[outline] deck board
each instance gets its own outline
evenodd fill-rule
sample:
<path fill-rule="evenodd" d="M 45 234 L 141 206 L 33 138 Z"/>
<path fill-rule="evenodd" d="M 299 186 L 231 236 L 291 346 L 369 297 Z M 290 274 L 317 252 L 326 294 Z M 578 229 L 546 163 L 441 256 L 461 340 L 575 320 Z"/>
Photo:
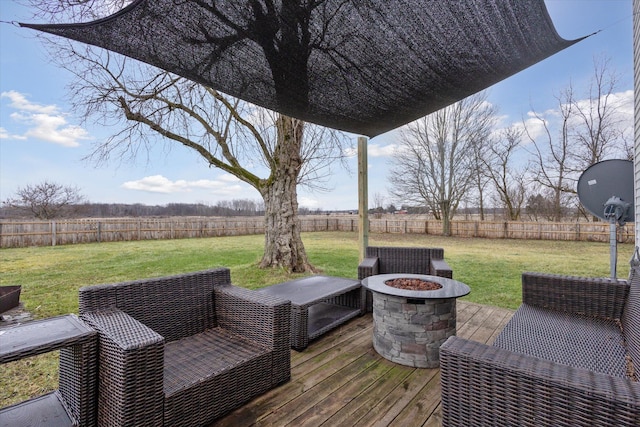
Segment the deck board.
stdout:
<path fill-rule="evenodd" d="M 441 426 L 440 385 L 440 369 L 412 368 L 390 362 L 376 353 L 372 346 L 372 322 L 371 313 L 354 319 L 314 341 L 302 352 L 292 351 L 292 376 L 291 381 L 257 398 L 214 423 L 209 427 L 278 426 L 420 426 Z M 491 343 L 513 314 L 512 310 L 461 301 L 457 301 L 457 336 L 485 343 Z"/>

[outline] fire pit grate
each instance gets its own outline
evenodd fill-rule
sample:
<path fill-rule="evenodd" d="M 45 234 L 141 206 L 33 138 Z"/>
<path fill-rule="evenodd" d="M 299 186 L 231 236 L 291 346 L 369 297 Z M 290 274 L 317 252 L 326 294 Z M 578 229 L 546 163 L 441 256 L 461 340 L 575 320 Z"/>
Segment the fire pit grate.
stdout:
<path fill-rule="evenodd" d="M 442 285 L 438 283 L 415 278 L 397 278 L 385 281 L 385 285 L 399 289 L 421 291 L 428 291 L 441 289 Z"/>

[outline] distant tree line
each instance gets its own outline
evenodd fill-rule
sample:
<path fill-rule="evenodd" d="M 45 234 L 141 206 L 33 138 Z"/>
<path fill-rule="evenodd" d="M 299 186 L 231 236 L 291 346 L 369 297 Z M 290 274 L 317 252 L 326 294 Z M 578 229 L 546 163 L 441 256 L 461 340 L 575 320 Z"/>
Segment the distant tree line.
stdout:
<path fill-rule="evenodd" d="M 473 207 L 460 207 L 456 209 L 456 215 L 458 219 L 462 218 L 473 219 L 501 219 L 534 221 L 542 221 L 557 222 L 565 220 L 577 220 L 581 218 L 588 220 L 598 220 L 584 215 L 584 211 L 573 206 L 561 206 L 560 217 L 554 205 L 552 198 L 538 193 L 530 196 L 522 203 L 518 206 L 520 211 L 517 219 L 511 218 L 509 207 L 502 206 L 499 204 L 481 209 L 477 206 Z M 369 214 L 378 219 L 385 214 L 395 214 L 426 215 L 430 214 L 430 208 L 426 206 L 413 206 L 404 204 L 399 207 L 392 203 L 385 206 L 381 204 L 373 208 L 369 209 Z"/>
<path fill-rule="evenodd" d="M 142 217 L 157 216 L 161 217 L 176 216 L 260 216 L 264 214 L 264 205 L 258 201 L 246 199 L 236 199 L 220 201 L 213 205 L 202 203 L 170 203 L 166 205 L 122 204 L 91 203 L 85 204 L 82 208 L 83 217 Z"/>
<path fill-rule="evenodd" d="M 46 220 L 58 218 L 92 217 L 97 218 L 130 217 L 149 217 L 156 216 L 160 217 L 177 216 L 259 216 L 264 215 L 264 204 L 260 201 L 245 199 L 239 199 L 220 201 L 213 205 L 202 203 L 172 203 L 165 205 L 157 205 L 110 203 L 89 203 L 77 187 L 45 181 L 39 184 L 25 186 L 19 189 L 14 196 L 5 200 L 0 208 L 0 218 L 34 218 Z"/>

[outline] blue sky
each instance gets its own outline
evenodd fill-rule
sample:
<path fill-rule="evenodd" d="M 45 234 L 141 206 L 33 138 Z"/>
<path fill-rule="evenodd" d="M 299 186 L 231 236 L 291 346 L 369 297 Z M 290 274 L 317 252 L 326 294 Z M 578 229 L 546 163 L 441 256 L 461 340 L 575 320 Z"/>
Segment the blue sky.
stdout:
<path fill-rule="evenodd" d="M 91 202 L 156 204 L 201 202 L 213 204 L 220 200 L 243 199 L 259 200 L 260 196 L 254 189 L 219 170 L 210 169 L 193 155 L 178 147 L 168 153 L 164 149 L 153 150 L 149 160 L 143 158 L 136 164 L 114 162 L 98 167 L 82 159 L 90 152 L 92 145 L 109 136 L 113 130 L 102 127 L 83 125 L 70 109 L 66 87 L 71 78 L 67 71 L 58 68 L 52 63 L 32 30 L 19 28 L 11 24 L 0 23 L 0 200 L 5 200 L 26 184 L 34 184 L 47 180 L 66 185 L 76 185 Z M 610 58 L 612 67 L 621 75 L 620 96 L 628 96 L 633 88 L 632 37 L 632 0 L 545 0 L 559 35 L 570 40 L 601 30 L 601 32 L 490 88 L 489 101 L 497 106 L 505 124 L 520 122 L 533 107 L 537 112 L 554 108 L 556 103 L 554 96 L 571 82 L 578 91 L 583 89 L 592 75 L 594 55 L 605 55 Z M 349 160 L 351 173 L 334 169 L 329 192 L 314 193 L 299 189 L 299 204 L 307 208 L 329 210 L 357 209 L 357 165 L 355 157 Z M 392 131 L 369 140 L 369 198 L 378 193 L 384 196 L 388 188 L 387 173 L 397 133 Z M 11 0 L 0 0 L 0 21 L 30 21 L 30 11 Z"/>

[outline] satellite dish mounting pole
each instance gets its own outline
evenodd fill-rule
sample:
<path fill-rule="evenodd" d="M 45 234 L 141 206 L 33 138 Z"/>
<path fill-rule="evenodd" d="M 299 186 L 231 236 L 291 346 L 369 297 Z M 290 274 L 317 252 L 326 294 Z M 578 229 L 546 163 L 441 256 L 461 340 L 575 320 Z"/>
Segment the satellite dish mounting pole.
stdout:
<path fill-rule="evenodd" d="M 615 218 L 609 218 L 610 238 L 610 264 L 611 278 L 615 280 L 617 277 L 617 226 Z"/>
<path fill-rule="evenodd" d="M 616 196 L 612 196 L 605 202 L 604 217 L 609 220 L 610 226 L 610 254 L 611 276 L 612 279 L 616 279 L 617 255 L 617 225 L 624 226 L 626 222 L 630 217 L 629 213 L 631 205 L 620 198 Z"/>

